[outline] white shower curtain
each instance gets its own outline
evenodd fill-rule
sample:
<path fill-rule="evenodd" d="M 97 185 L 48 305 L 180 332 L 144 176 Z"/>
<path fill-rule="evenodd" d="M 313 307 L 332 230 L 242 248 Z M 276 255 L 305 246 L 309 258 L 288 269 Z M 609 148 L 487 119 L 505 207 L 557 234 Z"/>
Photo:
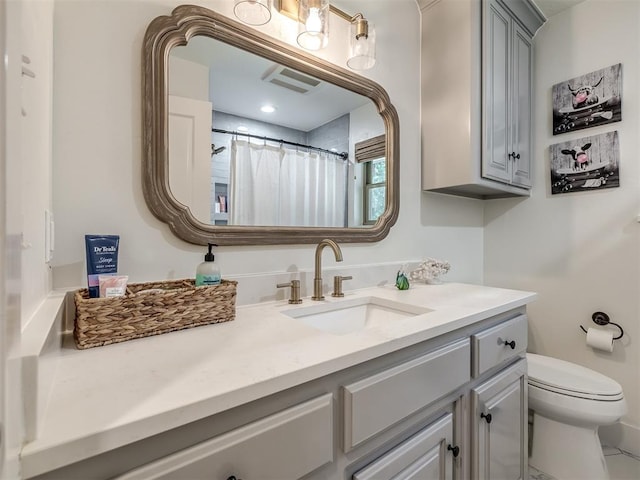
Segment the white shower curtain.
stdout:
<path fill-rule="evenodd" d="M 230 225 L 254 225 L 343 227 L 345 217 L 345 161 L 335 155 L 319 152 L 307 152 L 281 146 L 277 147 L 252 143 L 235 139 L 232 143 L 230 186 Z"/>

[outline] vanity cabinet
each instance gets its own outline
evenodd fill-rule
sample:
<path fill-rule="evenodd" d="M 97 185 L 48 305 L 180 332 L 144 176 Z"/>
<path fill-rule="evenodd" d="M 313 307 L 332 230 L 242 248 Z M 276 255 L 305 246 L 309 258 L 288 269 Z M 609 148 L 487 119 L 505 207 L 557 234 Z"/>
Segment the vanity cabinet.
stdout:
<path fill-rule="evenodd" d="M 421 0 L 422 16 L 422 85 L 422 186 L 424 190 L 477 198 L 494 198 L 529 195 L 531 185 L 533 37 L 545 19 L 530 0 Z"/>
<path fill-rule="evenodd" d="M 41 480 L 82 478 L 132 480 L 169 479 L 259 479 L 352 480 L 486 478 L 523 478 L 527 471 L 527 437 L 526 368 L 527 320 L 524 307 L 518 307 L 371 359 L 173 429 L 32 478 Z"/>

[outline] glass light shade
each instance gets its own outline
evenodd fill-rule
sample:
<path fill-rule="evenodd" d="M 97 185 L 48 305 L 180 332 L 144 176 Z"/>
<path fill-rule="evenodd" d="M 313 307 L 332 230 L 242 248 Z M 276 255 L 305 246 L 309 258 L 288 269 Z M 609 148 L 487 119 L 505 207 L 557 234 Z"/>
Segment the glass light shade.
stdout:
<path fill-rule="evenodd" d="M 329 11 L 330 7 L 329 0 L 300 0 L 298 11 L 299 33 L 297 39 L 298 44 L 302 47 L 308 50 L 318 50 L 325 47 L 328 43 L 329 35 Z"/>
<path fill-rule="evenodd" d="M 234 13 L 237 18 L 245 24 L 257 26 L 259 25 L 263 25 L 269 22 L 271 18 L 271 0 L 235 0 L 234 7 Z"/>
<path fill-rule="evenodd" d="M 364 70 L 372 68 L 375 64 L 376 60 L 375 45 L 375 29 L 373 23 L 367 21 L 368 27 L 368 32 L 366 35 L 362 34 L 362 26 L 357 22 L 352 22 L 350 26 L 350 34 L 349 57 L 347 61 L 348 67 L 355 70 Z"/>

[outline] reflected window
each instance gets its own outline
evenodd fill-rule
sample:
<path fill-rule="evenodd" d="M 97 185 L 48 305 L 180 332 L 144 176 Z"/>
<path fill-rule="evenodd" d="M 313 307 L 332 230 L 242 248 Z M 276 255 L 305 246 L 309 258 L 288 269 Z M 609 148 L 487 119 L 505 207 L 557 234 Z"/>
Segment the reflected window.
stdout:
<path fill-rule="evenodd" d="M 365 164 L 364 201 L 364 224 L 374 224 L 385 209 L 386 197 L 386 160 L 384 157 L 369 161 Z"/>
<path fill-rule="evenodd" d="M 375 223 L 385 210 L 386 202 L 386 192 L 387 164 L 385 156 L 386 152 L 386 140 L 385 135 L 381 135 L 355 144 L 355 159 L 357 163 L 363 164 L 364 170 L 364 181 L 362 184 L 363 192 L 363 223 L 366 225 L 371 225 Z"/>

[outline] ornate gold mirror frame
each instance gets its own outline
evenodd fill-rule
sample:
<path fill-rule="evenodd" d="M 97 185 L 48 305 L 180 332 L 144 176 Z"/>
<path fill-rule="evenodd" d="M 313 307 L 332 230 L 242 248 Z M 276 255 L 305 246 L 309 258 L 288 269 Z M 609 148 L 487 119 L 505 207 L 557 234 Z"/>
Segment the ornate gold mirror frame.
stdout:
<path fill-rule="evenodd" d="M 142 181 L 145 200 L 153 214 L 168 225 L 178 238 L 200 246 L 211 242 L 220 245 L 266 245 L 316 243 L 325 238 L 331 238 L 339 242 L 374 242 L 385 238 L 397 219 L 399 208 L 399 122 L 397 113 L 384 89 L 376 83 L 323 60 L 297 50 L 286 44 L 203 7 L 183 5 L 174 9 L 170 16 L 160 16 L 152 21 L 146 31 L 143 46 L 143 136 Z M 386 131 L 387 183 L 385 210 L 374 226 L 341 228 L 335 227 L 217 226 L 203 223 L 195 218 L 188 207 L 176 200 L 169 187 L 168 130 L 168 67 L 169 53 L 172 47 L 186 44 L 195 34 L 213 38 L 370 98 L 374 103 L 384 123 Z"/>

